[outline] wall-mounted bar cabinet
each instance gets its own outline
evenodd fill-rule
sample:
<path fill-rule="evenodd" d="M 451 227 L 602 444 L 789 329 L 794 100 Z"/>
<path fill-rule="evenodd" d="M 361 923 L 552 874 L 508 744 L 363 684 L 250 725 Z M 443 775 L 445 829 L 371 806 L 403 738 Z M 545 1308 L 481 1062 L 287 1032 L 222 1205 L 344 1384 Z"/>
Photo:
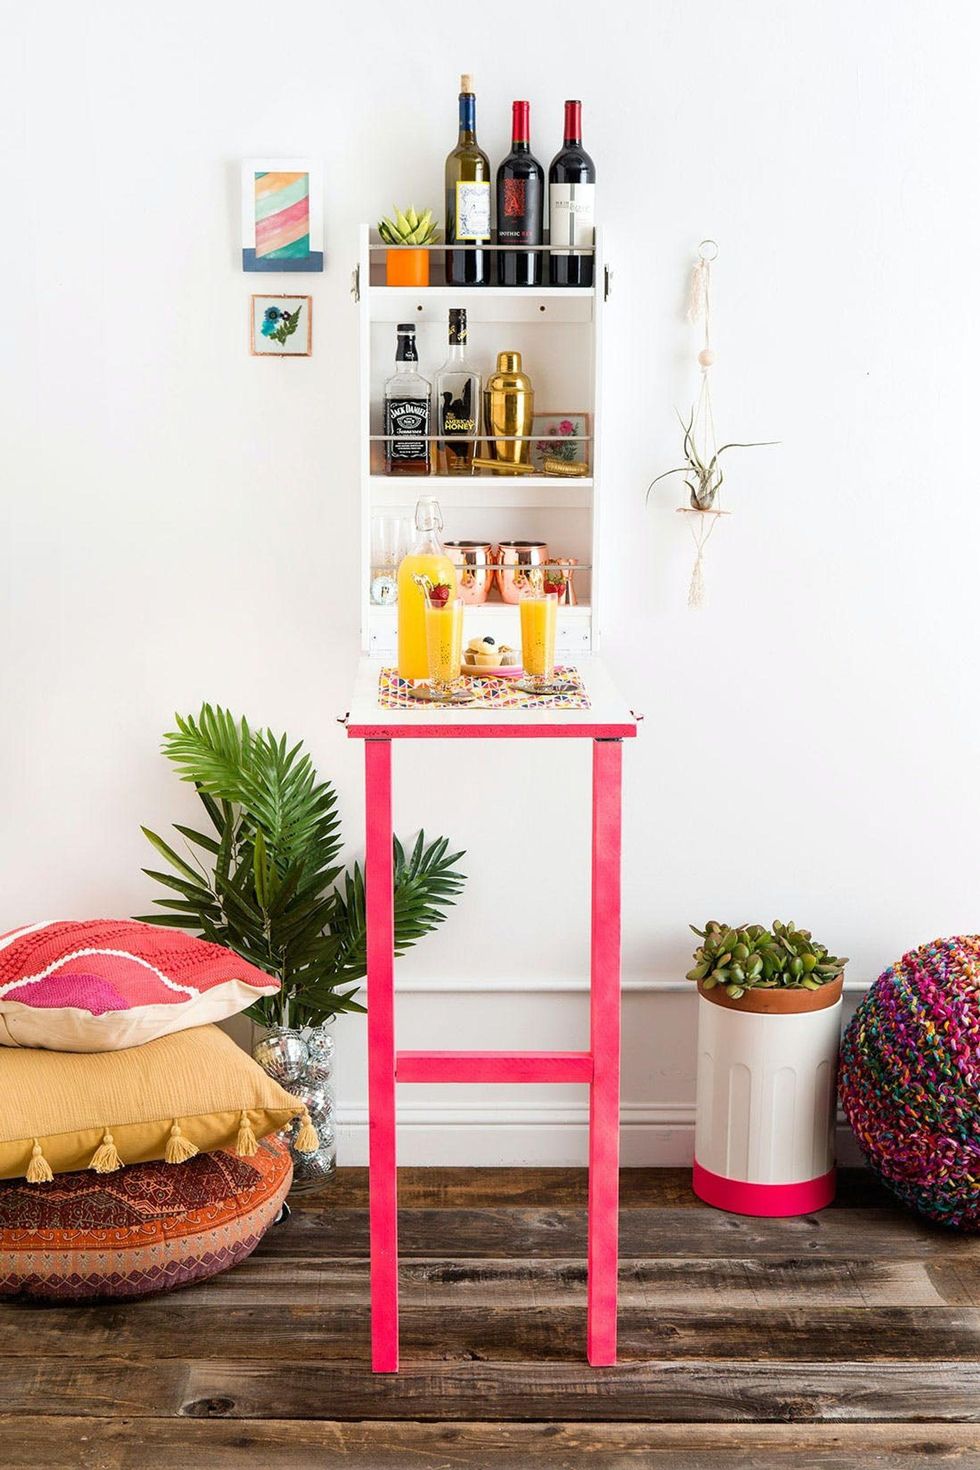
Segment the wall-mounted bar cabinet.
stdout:
<path fill-rule="evenodd" d="M 610 279 L 603 258 L 601 231 L 595 231 L 593 287 L 446 286 L 444 272 L 445 245 L 431 247 L 428 286 L 387 286 L 385 245 L 367 225 L 361 227 L 359 260 L 352 283 L 360 314 L 360 422 L 362 646 L 365 652 L 385 656 L 395 652 L 397 608 L 371 595 L 380 572 L 378 546 L 387 524 L 403 516 L 410 522 L 418 496 L 432 495 L 441 503 L 445 541 L 498 545 L 503 542 L 544 542 L 549 563 L 574 561 L 570 591 L 558 609 L 558 648 L 567 655 L 592 653 L 598 645 L 599 539 L 602 427 L 601 400 L 601 319 Z M 439 473 L 437 417 L 431 419 L 431 473 L 424 474 L 386 473 L 384 384 L 394 371 L 398 324 L 414 324 L 419 372 L 432 383 L 447 357 L 449 308 L 464 308 L 467 315 L 467 357 L 485 385 L 501 351 L 518 351 L 534 389 L 535 424 L 528 453 L 540 468 L 531 474 L 476 467 L 467 475 Z M 519 645 L 518 608 L 503 601 L 496 586 L 487 602 L 465 608 L 465 639 L 490 633 L 500 642 Z M 588 471 L 573 477 L 540 471 L 542 462 L 556 457 L 583 461 Z M 476 458 L 487 458 L 485 433 L 479 439 Z M 546 278 L 548 250 L 543 246 Z M 492 254 L 507 247 L 489 246 Z"/>

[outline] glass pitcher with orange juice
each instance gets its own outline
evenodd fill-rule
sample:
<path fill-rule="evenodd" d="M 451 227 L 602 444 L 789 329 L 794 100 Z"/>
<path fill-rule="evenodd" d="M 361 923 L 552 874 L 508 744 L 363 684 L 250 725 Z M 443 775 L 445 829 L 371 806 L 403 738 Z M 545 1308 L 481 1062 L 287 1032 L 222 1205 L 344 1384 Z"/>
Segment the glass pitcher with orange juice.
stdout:
<path fill-rule="evenodd" d="M 449 586 L 448 599 L 455 599 L 458 591 L 455 568 L 445 552 L 438 534 L 444 526 L 439 503 L 433 497 L 421 497 L 417 502 L 415 514 L 416 538 L 411 550 L 399 563 L 397 612 L 398 630 L 398 673 L 401 678 L 414 681 L 426 680 L 429 676 L 425 615 L 426 601 L 424 592 L 415 579 L 424 575 L 433 586 Z"/>

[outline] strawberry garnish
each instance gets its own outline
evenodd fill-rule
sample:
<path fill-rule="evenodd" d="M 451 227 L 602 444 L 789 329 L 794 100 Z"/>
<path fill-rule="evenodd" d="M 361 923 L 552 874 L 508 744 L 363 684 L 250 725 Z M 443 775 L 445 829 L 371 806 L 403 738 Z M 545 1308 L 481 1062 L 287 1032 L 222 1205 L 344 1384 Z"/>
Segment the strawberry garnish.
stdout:
<path fill-rule="evenodd" d="M 549 571 L 544 574 L 544 590 L 545 594 L 554 593 L 561 596 L 564 592 L 566 580 L 563 574 L 560 572 Z"/>
<path fill-rule="evenodd" d="M 429 593 L 429 600 L 432 605 L 438 607 L 442 607 L 448 603 L 452 590 L 449 584 L 441 583 L 437 583 L 430 588 Z"/>

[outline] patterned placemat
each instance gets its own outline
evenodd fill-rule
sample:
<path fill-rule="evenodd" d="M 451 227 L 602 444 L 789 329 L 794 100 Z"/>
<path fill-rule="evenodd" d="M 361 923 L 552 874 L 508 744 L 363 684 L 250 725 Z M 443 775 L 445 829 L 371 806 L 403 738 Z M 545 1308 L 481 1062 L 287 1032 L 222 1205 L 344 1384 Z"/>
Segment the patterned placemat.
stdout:
<path fill-rule="evenodd" d="M 386 667 L 380 671 L 378 698 L 380 708 L 403 710 L 407 709 L 456 713 L 463 709 L 531 710 L 535 709 L 566 710 L 588 710 L 590 702 L 583 685 L 580 673 L 573 667 L 556 665 L 555 674 L 576 686 L 574 690 L 560 695 L 537 697 L 515 688 L 513 679 L 492 678 L 478 678 L 465 675 L 460 678 L 460 687 L 471 689 L 475 696 L 470 704 L 456 705 L 422 702 L 412 698 L 409 692 L 412 683 L 399 677 L 397 669 Z"/>

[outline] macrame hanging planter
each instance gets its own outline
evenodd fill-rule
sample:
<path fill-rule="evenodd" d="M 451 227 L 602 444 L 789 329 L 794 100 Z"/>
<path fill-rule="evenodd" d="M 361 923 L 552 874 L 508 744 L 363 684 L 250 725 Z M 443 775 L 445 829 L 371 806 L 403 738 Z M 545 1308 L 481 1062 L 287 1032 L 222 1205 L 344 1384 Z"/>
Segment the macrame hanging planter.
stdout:
<path fill-rule="evenodd" d="M 718 246 L 712 239 L 701 241 L 691 277 L 687 319 L 703 328 L 703 340 L 697 358 L 701 378 L 698 395 L 687 421 L 682 418 L 684 464 L 657 476 L 648 488 L 646 500 L 659 481 L 677 474 L 683 475 L 689 494 L 689 505 L 678 507 L 676 512 L 687 517 L 696 553 L 688 590 L 688 604 L 693 610 L 704 606 L 704 563 L 706 547 L 722 517 L 731 513 L 722 507 L 721 492 L 724 476 L 721 466 L 721 456 L 728 448 L 756 446 L 732 443 L 718 445 L 712 405 L 710 373 L 717 357 L 711 342 L 711 268 L 718 255 Z"/>
<path fill-rule="evenodd" d="M 701 374 L 700 388 L 686 437 L 690 441 L 694 459 L 707 467 L 718 464 L 718 449 L 711 397 L 710 370 L 717 358 L 711 343 L 711 266 L 718 254 L 717 243 L 709 239 L 701 242 L 691 276 L 688 312 L 688 320 L 695 325 L 703 323 L 703 344 L 698 354 L 698 362 Z M 677 513 L 687 516 L 695 547 L 696 555 L 688 590 L 688 606 L 695 610 L 704 606 L 704 555 L 706 547 L 721 517 L 728 514 L 721 506 L 720 495 L 722 475 L 719 467 L 716 484 L 689 485 L 691 504 L 677 509 Z"/>

